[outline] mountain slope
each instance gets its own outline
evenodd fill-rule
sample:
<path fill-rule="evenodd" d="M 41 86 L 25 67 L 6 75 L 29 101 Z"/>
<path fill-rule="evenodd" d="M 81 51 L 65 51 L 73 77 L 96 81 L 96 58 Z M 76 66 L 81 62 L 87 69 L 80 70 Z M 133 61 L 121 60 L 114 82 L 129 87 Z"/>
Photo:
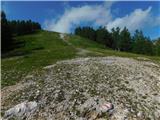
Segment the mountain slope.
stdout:
<path fill-rule="evenodd" d="M 77 54 L 79 51 L 76 47 L 72 46 L 69 45 L 60 38 L 59 33 L 44 31 L 40 31 L 38 32 L 33 34 L 21 36 L 14 38 L 18 41 L 25 41 L 25 45 L 12 51 L 7 55 L 8 57 L 2 59 L 2 87 L 15 84 L 16 82 L 22 80 L 26 75 L 31 73 L 34 72 L 38 72 L 40 71 L 42 67 L 52 64 L 59 60 L 61 60 L 73 58 L 78 56 L 82 56 Z M 89 43 L 92 47 L 92 43 L 94 46 L 98 45 L 98 44 L 91 41 L 86 41 L 87 45 L 89 45 Z"/>
<path fill-rule="evenodd" d="M 160 57 L 156 57 L 140 55 L 129 53 L 123 52 L 119 52 L 107 49 L 102 45 L 95 42 L 78 36 L 70 35 L 65 35 L 65 41 L 61 38 L 59 33 L 53 32 L 44 31 L 40 31 L 38 32 L 33 34 L 22 36 L 16 37 L 17 41 L 25 41 L 25 45 L 23 47 L 16 49 L 13 51 L 9 53 L 10 58 L 6 58 L 2 59 L 2 87 L 15 84 L 18 81 L 22 80 L 26 75 L 31 73 L 34 72 L 38 72 L 40 71 L 42 67 L 55 63 L 56 61 L 73 58 L 77 57 L 98 56 L 114 56 L 129 57 L 133 58 L 142 57 L 148 58 L 153 61 L 160 61 Z"/>
<path fill-rule="evenodd" d="M 25 119 L 23 118 L 30 119 L 79 119 L 84 120 L 88 119 L 95 120 L 101 119 L 122 120 L 126 119 L 133 120 L 159 119 L 160 115 L 160 93 L 159 95 L 160 87 L 160 63 L 159 65 L 160 57 L 145 56 L 134 54 L 114 51 L 106 48 L 102 45 L 92 41 L 76 36 L 44 31 L 40 31 L 34 34 L 17 37 L 16 39 L 20 41 L 25 40 L 26 45 L 9 53 L 10 57 L 4 58 L 2 60 L 2 114 L 4 118 Z M 114 109 L 111 113 L 107 111 L 103 112 L 99 107 L 108 101 L 114 105 Z"/>

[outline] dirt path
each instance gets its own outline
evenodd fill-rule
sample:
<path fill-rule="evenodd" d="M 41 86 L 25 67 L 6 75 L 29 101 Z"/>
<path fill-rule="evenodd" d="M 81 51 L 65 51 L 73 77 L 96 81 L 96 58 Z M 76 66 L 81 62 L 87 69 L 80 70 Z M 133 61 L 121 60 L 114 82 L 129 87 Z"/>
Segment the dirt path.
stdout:
<path fill-rule="evenodd" d="M 88 56 L 86 55 L 92 53 L 93 52 L 82 48 L 80 48 L 74 47 L 74 45 L 67 40 L 67 36 L 65 34 L 61 33 L 60 36 L 61 39 L 70 46 L 71 46 L 75 48 L 77 51 L 77 55 L 80 56 Z"/>

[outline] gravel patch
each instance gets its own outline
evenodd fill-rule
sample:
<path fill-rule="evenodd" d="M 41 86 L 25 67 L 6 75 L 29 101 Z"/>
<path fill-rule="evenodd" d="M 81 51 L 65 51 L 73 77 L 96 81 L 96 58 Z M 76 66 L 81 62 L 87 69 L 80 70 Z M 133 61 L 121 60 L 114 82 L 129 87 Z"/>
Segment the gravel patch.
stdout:
<path fill-rule="evenodd" d="M 43 74 L 32 77 L 30 81 L 34 81 L 34 84 L 30 84 L 29 86 L 12 93 L 5 99 L 3 99 L 2 112 L 4 112 L 13 107 L 25 101 L 35 101 L 37 104 L 37 109 L 31 114 L 27 114 L 26 119 L 52 120 L 73 120 L 96 120 L 100 119 L 121 120 L 156 120 L 160 119 L 160 65 L 149 61 L 143 61 L 126 58 L 116 57 L 90 57 L 86 58 L 78 58 L 70 60 L 60 61 L 53 65 L 45 67 Z M 114 105 L 114 109 L 110 111 L 101 112 L 99 106 L 105 103 Z M 21 115 L 18 119 L 22 119 Z"/>

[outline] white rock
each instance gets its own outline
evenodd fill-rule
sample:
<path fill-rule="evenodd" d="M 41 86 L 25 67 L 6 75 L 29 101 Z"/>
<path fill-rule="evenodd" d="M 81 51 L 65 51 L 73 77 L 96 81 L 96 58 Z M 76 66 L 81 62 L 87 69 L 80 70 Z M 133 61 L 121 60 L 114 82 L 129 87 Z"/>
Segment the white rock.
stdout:
<path fill-rule="evenodd" d="M 31 102 L 28 102 L 26 101 L 17 105 L 12 108 L 11 108 L 5 112 L 4 118 L 6 119 L 10 118 L 14 116 L 19 117 L 23 117 L 28 115 L 35 111 L 37 107 L 37 103 L 35 101 Z"/>
<path fill-rule="evenodd" d="M 139 117 L 142 117 L 143 115 L 143 111 L 142 113 L 141 111 L 137 113 L 138 118 Z"/>

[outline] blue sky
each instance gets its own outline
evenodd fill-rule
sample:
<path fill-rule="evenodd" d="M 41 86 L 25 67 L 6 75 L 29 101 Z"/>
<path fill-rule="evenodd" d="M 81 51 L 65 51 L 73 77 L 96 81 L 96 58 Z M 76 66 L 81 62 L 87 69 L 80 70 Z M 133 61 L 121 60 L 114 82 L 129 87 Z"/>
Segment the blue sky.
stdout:
<path fill-rule="evenodd" d="M 75 27 L 80 25 L 81 26 L 89 25 L 94 27 L 95 29 L 99 26 L 104 26 L 109 30 L 113 27 L 117 27 L 118 25 L 121 29 L 125 26 L 129 29 L 131 33 L 134 33 L 135 29 L 141 29 L 144 33 L 146 36 L 150 36 L 151 38 L 155 38 L 160 37 L 160 1 L 152 2 L 154 1 L 142 2 L 143 1 L 139 2 L 134 1 L 130 2 L 129 1 L 123 2 L 122 1 L 114 2 L 110 1 L 106 2 L 103 1 L 99 2 L 87 2 L 83 1 L 77 2 L 71 1 L 73 2 L 54 2 L 56 1 L 40 2 L 27 1 L 19 2 L 10 2 L 4 1 L 6 2 L 2 2 L 2 9 L 6 12 L 8 20 L 26 20 L 30 19 L 34 21 L 36 21 L 40 23 L 44 29 L 48 30 L 61 32 L 66 33 L 74 32 L 73 31 Z"/>

